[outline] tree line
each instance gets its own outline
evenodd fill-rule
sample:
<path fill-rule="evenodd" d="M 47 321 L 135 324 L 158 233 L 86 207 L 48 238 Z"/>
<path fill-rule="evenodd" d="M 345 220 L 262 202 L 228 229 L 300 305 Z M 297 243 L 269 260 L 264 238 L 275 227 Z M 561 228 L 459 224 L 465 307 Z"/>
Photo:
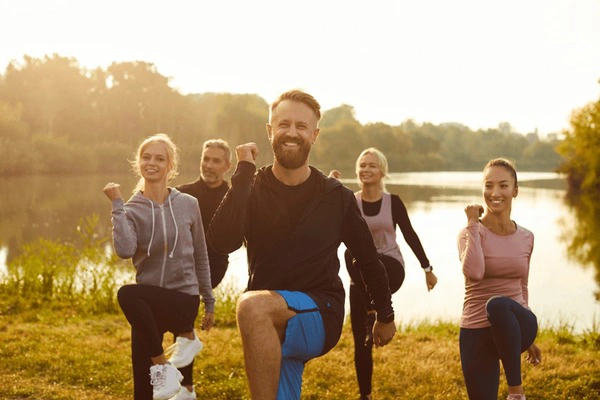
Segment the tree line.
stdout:
<path fill-rule="evenodd" d="M 583 194 L 600 196 L 600 98 L 596 101 L 591 102 L 573 111 L 570 122 L 570 129 L 564 132 L 565 137 L 556 150 L 565 158 L 558 171 L 566 174 L 572 194 Z"/>
<path fill-rule="evenodd" d="M 170 85 L 170 78 L 160 74 L 153 63 L 142 61 L 116 62 L 105 68 L 88 69 L 81 67 L 76 59 L 53 54 L 38 58 L 25 55 L 22 60 L 10 62 L 0 80 L 0 176 L 14 176 L 30 174 L 124 172 L 125 161 L 144 137 L 160 131 L 169 134 L 182 149 L 183 171 L 197 171 L 203 140 L 219 137 L 234 145 L 254 140 L 262 150 L 270 147 L 264 128 L 268 114 L 268 103 L 258 95 L 221 93 L 182 94 Z M 555 149 L 560 142 L 557 138 L 541 140 L 536 133 L 522 134 L 514 131 L 509 123 L 502 123 L 495 129 L 473 130 L 459 123 L 421 124 L 408 120 L 397 126 L 380 123 L 361 124 L 356 118 L 352 105 L 344 104 L 324 112 L 321 124 L 321 134 L 311 154 L 311 163 L 326 172 L 335 167 L 352 177 L 356 157 L 366 147 L 378 147 L 388 156 L 390 171 L 480 170 L 488 159 L 501 156 L 515 160 L 520 170 L 553 171 L 561 165 L 562 159 Z M 258 161 L 260 166 L 271 162 L 270 151 L 261 151 Z"/>
<path fill-rule="evenodd" d="M 573 226 L 565 235 L 571 257 L 585 265 L 594 265 L 596 281 L 600 283 L 600 220 L 600 99 L 587 104 L 573 111 L 570 122 L 570 128 L 564 133 L 565 137 L 557 149 L 564 159 L 558 171 L 566 175 L 569 187 L 566 199 L 569 206 L 573 209 L 575 218 Z M 600 301 L 600 289 L 596 293 L 596 299 Z"/>

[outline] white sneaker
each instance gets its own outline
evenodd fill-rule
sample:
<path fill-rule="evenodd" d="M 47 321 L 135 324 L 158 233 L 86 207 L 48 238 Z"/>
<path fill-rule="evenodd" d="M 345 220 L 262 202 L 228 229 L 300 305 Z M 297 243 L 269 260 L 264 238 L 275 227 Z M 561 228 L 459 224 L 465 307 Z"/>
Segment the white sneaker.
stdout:
<path fill-rule="evenodd" d="M 173 352 L 169 360 L 171 364 L 178 368 L 182 368 L 192 363 L 195 356 L 200 352 L 203 347 L 202 343 L 194 333 L 194 339 L 189 339 L 179 336 L 178 336 L 174 345 Z"/>
<path fill-rule="evenodd" d="M 150 371 L 151 383 L 153 387 L 153 400 L 168 400 L 179 392 L 181 386 L 180 383 L 183 379 L 183 377 L 177 368 L 168 363 L 166 364 L 158 364 L 150 367 Z"/>
<path fill-rule="evenodd" d="M 169 400 L 195 400 L 197 399 L 194 387 L 192 387 L 192 391 L 190 392 L 185 386 L 181 386 L 181 387 L 178 393 L 173 397 Z"/>

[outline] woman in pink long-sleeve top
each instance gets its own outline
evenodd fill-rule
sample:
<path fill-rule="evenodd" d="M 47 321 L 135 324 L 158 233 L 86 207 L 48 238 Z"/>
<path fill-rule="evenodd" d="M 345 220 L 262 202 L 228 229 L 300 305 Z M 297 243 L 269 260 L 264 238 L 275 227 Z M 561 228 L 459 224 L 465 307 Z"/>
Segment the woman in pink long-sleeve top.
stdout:
<path fill-rule="evenodd" d="M 508 385 L 508 399 L 525 399 L 521 376 L 521 352 L 528 351 L 527 361 L 536 366 L 541 360 L 541 352 L 534 343 L 538 328 L 537 319 L 528 306 L 528 281 L 530 261 L 534 243 L 534 234 L 510 219 L 512 201 L 518 194 L 516 167 L 509 161 L 501 158 L 489 161 L 484 168 L 483 198 L 485 202 L 485 208 L 478 204 L 467 205 L 465 211 L 469 224 L 461 232 L 458 239 L 459 254 L 465 279 L 465 298 L 460 327 L 460 349 L 462 369 L 469 398 L 478 400 L 497 399 L 500 373 L 500 359 L 504 368 Z"/>

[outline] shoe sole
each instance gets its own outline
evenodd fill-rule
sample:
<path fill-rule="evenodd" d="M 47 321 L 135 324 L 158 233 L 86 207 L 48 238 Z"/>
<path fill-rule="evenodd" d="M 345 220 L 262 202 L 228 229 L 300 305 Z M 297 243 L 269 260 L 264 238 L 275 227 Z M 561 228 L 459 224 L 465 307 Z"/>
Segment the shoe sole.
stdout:
<path fill-rule="evenodd" d="M 203 347 L 203 346 L 204 345 L 200 344 L 199 348 L 194 354 L 189 360 L 187 358 L 183 360 L 177 360 L 169 359 L 169 362 L 177 368 L 182 368 L 187 366 L 191 364 L 196 356 L 199 354 Z"/>

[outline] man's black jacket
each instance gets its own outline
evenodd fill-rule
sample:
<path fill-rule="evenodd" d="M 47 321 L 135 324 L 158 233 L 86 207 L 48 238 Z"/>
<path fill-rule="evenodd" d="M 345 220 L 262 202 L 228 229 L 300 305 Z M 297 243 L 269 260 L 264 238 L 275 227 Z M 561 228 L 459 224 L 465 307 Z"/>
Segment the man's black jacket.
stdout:
<path fill-rule="evenodd" d="M 312 166 L 311 172 L 317 180 L 315 194 L 307 203 L 303 210 L 289 210 L 276 190 L 270 165 L 257 171 L 254 163 L 240 162 L 231 180 L 231 187 L 212 220 L 206 237 L 216 251 L 230 253 L 236 250 L 244 243 L 247 248 L 249 273 L 248 290 L 285 290 L 305 292 L 315 300 L 321 311 L 325 327 L 326 337 L 323 354 L 330 350 L 339 340 L 344 317 L 344 289 L 338 274 L 340 265 L 337 253 L 339 245 L 343 242 L 355 258 L 374 303 L 380 321 L 389 322 L 394 319 L 390 292 L 384 268 L 380 261 L 369 230 L 359 211 L 354 194 L 337 180 L 328 177 Z M 300 212 L 291 219 L 289 213 Z M 290 220 L 298 221 L 291 225 Z"/>

